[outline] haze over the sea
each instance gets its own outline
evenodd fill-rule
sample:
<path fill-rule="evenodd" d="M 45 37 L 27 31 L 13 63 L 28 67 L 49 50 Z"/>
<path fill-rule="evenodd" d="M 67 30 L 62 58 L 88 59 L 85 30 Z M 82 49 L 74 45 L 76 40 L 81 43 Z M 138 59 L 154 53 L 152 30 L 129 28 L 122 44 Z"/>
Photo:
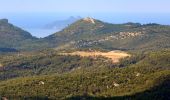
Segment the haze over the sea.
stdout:
<path fill-rule="evenodd" d="M 57 30 L 49 30 L 49 32 L 44 30 L 40 30 L 42 34 L 37 33 L 32 31 L 35 29 L 38 30 L 45 25 L 51 22 L 58 20 L 62 20 L 66 19 L 71 16 L 92 17 L 106 22 L 113 23 L 139 22 L 143 24 L 148 23 L 156 23 L 161 24 L 170 25 L 170 0 L 48 0 L 44 1 L 40 0 L 29 0 L 25 1 L 19 0 L 3 0 L 5 1 L 0 1 L 0 19 L 5 18 L 9 19 L 9 23 L 10 22 L 20 27 L 29 31 L 35 36 L 39 37 L 43 37 L 53 33 L 54 32 L 59 31 Z"/>

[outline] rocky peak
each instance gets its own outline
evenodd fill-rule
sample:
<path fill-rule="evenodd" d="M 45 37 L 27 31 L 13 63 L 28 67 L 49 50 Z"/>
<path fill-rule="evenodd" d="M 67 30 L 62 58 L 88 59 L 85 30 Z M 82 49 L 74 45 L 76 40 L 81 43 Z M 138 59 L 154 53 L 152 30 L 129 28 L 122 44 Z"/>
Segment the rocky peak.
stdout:
<path fill-rule="evenodd" d="M 89 22 L 93 24 L 95 24 L 95 20 L 93 18 L 87 17 L 83 19 L 84 21 Z"/>

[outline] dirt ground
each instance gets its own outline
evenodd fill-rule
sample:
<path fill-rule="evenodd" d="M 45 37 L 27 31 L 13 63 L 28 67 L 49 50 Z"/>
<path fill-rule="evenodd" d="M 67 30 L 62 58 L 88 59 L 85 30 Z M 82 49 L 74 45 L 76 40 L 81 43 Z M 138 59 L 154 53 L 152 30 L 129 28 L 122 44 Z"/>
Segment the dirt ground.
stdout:
<path fill-rule="evenodd" d="M 112 63 L 116 63 L 120 61 L 119 60 L 126 57 L 130 57 L 130 54 L 127 53 L 122 51 L 117 51 L 103 52 L 97 51 L 93 52 L 79 51 L 75 51 L 77 52 L 67 53 L 63 53 L 61 54 L 68 55 L 78 55 L 84 57 L 86 57 L 93 56 L 91 57 L 95 56 L 93 57 L 100 56 L 101 56 L 109 58 L 114 62 Z"/>

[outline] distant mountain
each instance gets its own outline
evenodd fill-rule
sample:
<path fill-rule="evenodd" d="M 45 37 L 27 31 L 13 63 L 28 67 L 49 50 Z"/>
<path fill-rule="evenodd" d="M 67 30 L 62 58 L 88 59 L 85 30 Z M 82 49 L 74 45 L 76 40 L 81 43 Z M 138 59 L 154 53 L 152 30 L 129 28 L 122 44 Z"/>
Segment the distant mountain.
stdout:
<path fill-rule="evenodd" d="M 0 48 L 17 48 L 22 46 L 25 44 L 23 43 L 28 43 L 28 41 L 36 40 L 36 38 L 34 37 L 29 33 L 25 31 L 20 28 L 13 25 L 7 22 L 9 21 L 6 19 L 1 19 L 0 22 Z M 4 50 L 6 49 L 2 49 Z"/>
<path fill-rule="evenodd" d="M 142 25 L 139 23 L 134 23 L 116 24 L 112 24 L 88 17 L 79 20 L 69 25 L 61 31 L 53 34 L 47 37 L 39 39 L 34 37 L 29 33 L 9 23 L 7 19 L 4 19 L 0 20 L 0 48 L 9 48 L 23 50 L 34 50 L 47 48 L 66 49 L 87 49 L 92 48 L 90 49 L 95 49 L 116 50 L 114 49 L 123 50 L 154 50 L 164 48 L 169 48 L 170 46 L 170 26 L 166 25 L 161 25 L 153 23 Z"/>
<path fill-rule="evenodd" d="M 103 22 L 99 20 L 94 19 L 89 17 L 81 19 L 70 25 L 61 31 L 44 38 L 47 41 L 57 44 L 57 45 L 61 43 L 64 44 L 62 43 L 67 43 L 72 41 L 74 42 L 80 40 L 91 40 L 98 39 L 101 35 L 105 35 L 110 33 L 113 32 L 123 30 L 129 28 L 124 25 L 115 25 Z"/>
<path fill-rule="evenodd" d="M 69 36 L 67 35 L 78 35 L 87 34 L 85 35 L 90 34 L 102 34 L 111 32 L 115 31 L 126 28 L 121 26 L 117 27 L 113 27 L 115 26 L 112 24 L 106 23 L 92 18 L 88 17 L 80 20 L 79 20 L 65 28 L 64 30 L 53 35 L 60 36 L 65 35 Z M 118 28 L 120 29 L 115 29 Z"/>
<path fill-rule="evenodd" d="M 55 29 L 59 30 L 63 29 L 69 25 L 75 22 L 80 19 L 82 18 L 80 17 L 74 17 L 72 16 L 67 19 L 65 20 L 59 20 L 52 22 L 48 24 L 43 27 L 45 29 Z"/>
<path fill-rule="evenodd" d="M 116 24 L 112 24 L 106 23 L 92 18 L 86 17 L 88 18 L 81 19 L 70 25 L 61 31 L 49 36 L 44 39 L 49 42 L 55 46 L 59 49 L 78 48 L 80 49 L 85 48 L 98 48 L 110 50 L 116 49 L 127 50 L 139 49 L 140 50 L 145 49 L 150 49 L 169 48 L 170 46 L 170 26 L 155 24 L 150 24 L 142 25 L 138 23 L 134 23 Z"/>

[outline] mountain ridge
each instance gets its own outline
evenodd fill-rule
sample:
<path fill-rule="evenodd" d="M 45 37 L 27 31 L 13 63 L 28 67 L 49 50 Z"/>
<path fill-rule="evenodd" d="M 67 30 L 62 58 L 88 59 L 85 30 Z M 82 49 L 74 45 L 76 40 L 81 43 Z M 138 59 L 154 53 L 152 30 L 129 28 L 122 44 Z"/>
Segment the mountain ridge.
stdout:
<path fill-rule="evenodd" d="M 69 25 L 75 22 L 80 19 L 82 18 L 78 16 L 79 17 L 75 17 L 71 16 L 69 18 L 65 20 L 61 20 L 55 21 L 45 25 L 43 28 L 44 29 L 54 29 L 61 30 L 68 26 Z"/>
<path fill-rule="evenodd" d="M 61 31 L 53 34 L 45 38 L 48 42 L 49 39 L 50 41 L 59 43 L 62 42 L 61 46 L 62 45 L 64 44 L 62 43 L 71 42 L 75 44 L 71 45 L 73 48 L 76 44 L 78 45 L 74 48 L 81 48 L 82 46 L 86 48 L 95 47 L 95 44 L 97 48 L 104 48 L 100 46 L 104 44 L 106 49 L 110 48 L 111 49 L 117 48 L 118 49 L 139 49 L 143 47 L 146 48 L 150 48 L 151 50 L 151 45 L 155 48 L 160 45 L 161 48 L 168 47 L 170 42 L 169 39 L 170 38 L 169 34 L 170 30 L 170 26 L 165 25 L 153 24 L 155 23 L 140 25 L 142 24 L 136 23 L 114 24 L 106 23 L 95 19 L 89 18 L 87 16 L 87 18 L 79 20 Z M 109 43 L 110 45 L 111 46 L 107 47 L 106 47 Z M 161 40 L 157 41 L 159 37 L 160 39 Z"/>
<path fill-rule="evenodd" d="M 22 42 L 29 40 L 33 40 L 36 39 L 36 38 L 32 36 L 29 32 L 25 31 L 22 29 L 13 25 L 14 24 L 10 24 L 7 19 L 4 19 L 0 20 L 0 47 L 4 48 L 6 47 L 10 47 L 14 48 L 19 46 L 23 43 Z"/>
<path fill-rule="evenodd" d="M 53 34 L 45 38 L 34 38 L 30 34 L 11 24 L 4 18 L 0 24 L 0 35 L 5 36 L 0 38 L 0 52 L 14 52 L 12 53 L 8 53 L 0 54 L 0 99 L 25 100 L 25 99 L 34 100 L 40 99 L 41 100 L 82 100 L 80 99 L 89 100 L 110 100 L 114 99 L 118 100 L 131 99 L 137 100 L 139 99 L 143 100 L 156 99 L 164 100 L 169 99 L 170 87 L 170 45 L 170 26 L 155 24 L 150 24 L 142 25 L 138 23 L 112 24 L 91 18 L 86 18 L 77 21 L 61 31 Z M 122 56 L 119 60 L 120 54 Z M 4 43 L 10 44 L 8 45 L 2 43 Z M 122 50 L 124 51 L 117 51 Z"/>
<path fill-rule="evenodd" d="M 118 49 L 123 50 L 136 50 L 136 49 L 140 50 L 141 48 L 145 50 L 150 50 L 162 48 L 166 48 L 170 47 L 170 26 L 166 25 L 161 25 L 153 23 L 149 24 L 146 24 L 142 25 L 138 23 L 113 24 L 108 23 L 95 19 L 88 17 L 87 18 L 83 18 L 66 27 L 66 28 L 60 31 L 48 36 L 44 38 L 36 38 L 34 37 L 29 33 L 9 23 L 7 19 L 5 19 L 1 20 L 0 35 L 1 40 L 0 41 L 1 45 L 0 46 L 2 48 L 11 48 L 18 49 L 22 48 L 24 50 L 25 48 L 25 50 L 30 47 L 34 50 L 45 48 L 57 48 L 57 51 L 59 48 L 66 49 L 71 49 L 69 48 L 78 49 L 82 49 L 91 48 L 111 50 Z M 12 42 L 9 41 L 14 41 Z"/>

